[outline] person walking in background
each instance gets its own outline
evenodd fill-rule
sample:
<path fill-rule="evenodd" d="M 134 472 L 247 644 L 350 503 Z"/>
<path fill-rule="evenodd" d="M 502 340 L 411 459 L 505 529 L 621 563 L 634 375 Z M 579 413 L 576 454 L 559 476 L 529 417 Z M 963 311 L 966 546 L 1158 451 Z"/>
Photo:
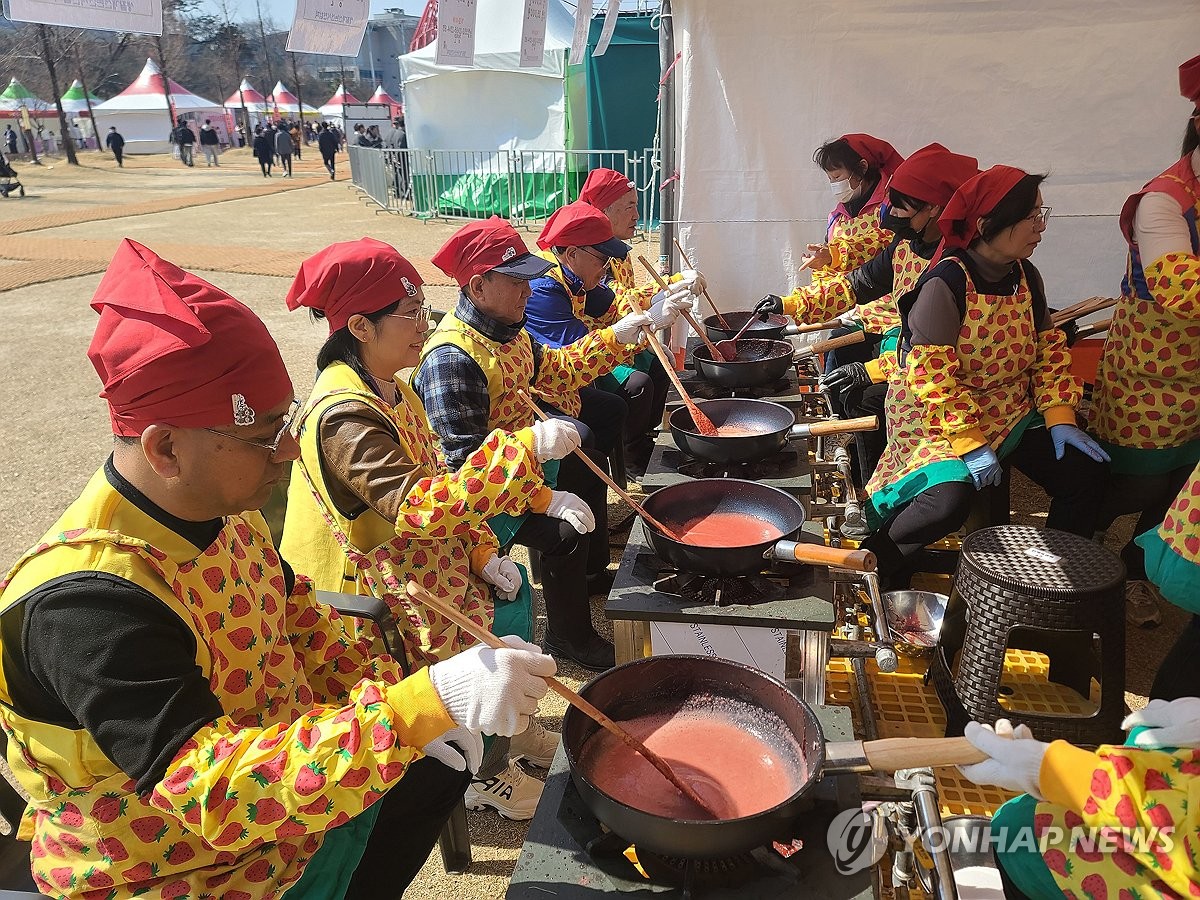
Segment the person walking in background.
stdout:
<path fill-rule="evenodd" d="M 45 154 L 50 155 L 58 155 L 58 143 L 54 131 L 48 131 L 44 139 Z"/>
<path fill-rule="evenodd" d="M 81 150 L 86 148 L 86 140 L 82 131 L 77 122 L 71 126 L 71 137 L 75 140 L 77 148 Z"/>
<path fill-rule="evenodd" d="M 200 138 L 199 142 L 203 153 L 206 159 L 207 167 L 219 166 L 218 156 L 219 142 L 219 136 L 216 130 L 211 124 L 211 120 L 207 119 L 200 130 Z"/>
<path fill-rule="evenodd" d="M 125 142 L 124 138 L 117 130 L 116 126 L 110 126 L 109 132 L 106 137 L 105 143 L 107 148 L 111 150 L 117 163 L 118 167 L 123 167 L 123 150 Z"/>
<path fill-rule="evenodd" d="M 4 139 L 7 152 L 10 157 L 16 155 L 18 151 L 18 146 L 17 135 L 10 125 L 5 125 Z"/>
<path fill-rule="evenodd" d="M 330 180 L 335 180 L 335 168 L 336 162 L 335 157 L 339 147 L 339 139 L 333 128 L 322 121 L 317 138 L 318 148 L 321 154 L 323 162 L 329 174 Z"/>
<path fill-rule="evenodd" d="M 180 118 L 172 134 L 172 142 L 178 146 L 181 162 L 188 167 L 194 167 L 193 150 L 195 142 L 195 135 L 187 124 L 185 119 Z"/>
<path fill-rule="evenodd" d="M 264 177 L 271 177 L 271 169 L 274 159 L 275 150 L 273 132 L 268 128 L 258 132 L 254 138 L 253 149 L 253 155 L 259 162 Z"/>
<path fill-rule="evenodd" d="M 281 124 L 274 135 L 274 145 L 275 151 L 279 158 L 281 168 L 284 170 L 284 177 L 289 178 L 292 174 L 292 158 L 295 147 L 292 137 L 286 126 Z"/>
<path fill-rule="evenodd" d="M 293 145 L 293 155 L 296 160 L 301 160 L 301 152 L 302 138 L 301 131 L 297 123 L 293 123 L 290 130 L 290 135 Z"/>

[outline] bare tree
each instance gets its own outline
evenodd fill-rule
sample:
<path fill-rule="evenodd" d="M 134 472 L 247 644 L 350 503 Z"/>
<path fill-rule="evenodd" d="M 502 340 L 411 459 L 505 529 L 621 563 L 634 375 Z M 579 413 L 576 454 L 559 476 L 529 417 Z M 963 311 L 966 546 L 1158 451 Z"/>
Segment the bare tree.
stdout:
<path fill-rule="evenodd" d="M 61 57 L 53 45 L 64 41 L 52 42 L 50 33 L 51 27 L 40 23 L 37 28 L 43 53 L 43 57 L 49 77 L 59 121 L 65 154 L 69 165 L 79 165 L 76 153 L 74 140 L 69 130 L 66 114 L 63 108 L 57 73 L 57 64 L 67 57 L 65 52 Z M 66 29 L 54 28 L 55 33 L 67 31 Z M 55 34 L 61 38 L 63 34 Z"/>

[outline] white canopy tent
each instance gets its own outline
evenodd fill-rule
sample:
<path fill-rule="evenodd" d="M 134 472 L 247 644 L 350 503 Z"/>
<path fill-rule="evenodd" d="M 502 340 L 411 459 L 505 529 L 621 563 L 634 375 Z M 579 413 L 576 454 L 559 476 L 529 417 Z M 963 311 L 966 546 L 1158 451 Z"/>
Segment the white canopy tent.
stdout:
<path fill-rule="evenodd" d="M 171 146 L 169 140 L 171 125 L 169 121 L 161 71 L 153 59 L 148 59 L 138 78 L 126 89 L 109 100 L 93 106 L 98 134 L 102 135 L 114 125 L 125 139 L 126 154 L 168 152 Z M 194 94 L 172 80 L 170 86 L 172 105 L 176 118 L 185 118 L 194 123 L 192 127 L 196 134 L 206 118 L 212 119 L 224 136 L 224 111 L 221 105 Z"/>
<path fill-rule="evenodd" d="M 1010 0 L 1004 3 L 919 3 L 912 0 L 846 0 L 838 5 L 805 4 L 799 13 L 793 0 L 730 3 L 725 0 L 673 0 L 675 46 L 683 55 L 670 83 L 675 93 L 680 238 L 693 260 L 708 275 L 713 297 L 727 308 L 746 307 L 767 292 L 782 293 L 808 277 L 795 274 L 808 242 L 821 241 L 832 201 L 826 178 L 810 160 L 817 145 L 846 132 L 867 132 L 889 141 L 905 155 L 932 141 L 979 158 L 983 167 L 1002 162 L 1050 176 L 1042 193 L 1053 214 L 1034 261 L 1043 273 L 1052 305 L 1118 292 L 1126 255 L 1116 219 L 1125 197 L 1176 160 L 1190 105 L 1178 96 L 1176 67 L 1200 49 L 1200 20 L 1193 0 L 1146 0 L 1138 4 L 1089 0 Z"/>
<path fill-rule="evenodd" d="M 547 29 L 542 66 L 525 68 L 519 67 L 524 0 L 486 0 L 477 6 L 474 66 L 469 68 L 436 64 L 437 41 L 399 58 L 409 146 L 425 149 L 491 151 L 517 149 L 548 150 L 565 149 L 570 135 L 586 136 L 586 97 L 583 77 L 568 79 L 567 56 L 571 43 L 575 16 L 558 0 L 550 0 L 547 12 Z"/>

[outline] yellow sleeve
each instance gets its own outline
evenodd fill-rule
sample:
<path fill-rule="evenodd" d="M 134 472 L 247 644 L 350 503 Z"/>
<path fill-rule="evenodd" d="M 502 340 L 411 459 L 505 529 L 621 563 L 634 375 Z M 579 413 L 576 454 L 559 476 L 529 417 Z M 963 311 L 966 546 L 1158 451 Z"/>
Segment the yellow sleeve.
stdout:
<path fill-rule="evenodd" d="M 1185 321 L 1200 321 L 1200 257 L 1191 254 L 1169 253 L 1152 262 L 1144 271 L 1148 289 L 1152 298 L 1167 314 Z"/>
<path fill-rule="evenodd" d="M 837 273 L 797 289 L 783 298 L 783 312 L 802 324 L 828 322 L 854 309 L 858 302 L 847 275 L 843 273 Z"/>
<path fill-rule="evenodd" d="M 1066 343 L 1066 335 L 1061 329 L 1051 328 L 1037 334 L 1035 369 L 1033 377 L 1034 402 L 1038 410 L 1049 416 L 1051 408 L 1066 407 L 1070 412 L 1069 418 L 1063 419 L 1064 413 L 1060 410 L 1053 413 L 1059 420 L 1051 423 L 1047 416 L 1047 424 L 1074 423 L 1074 409 L 1082 399 L 1082 380 L 1072 374 L 1071 369 L 1072 358 Z"/>
<path fill-rule="evenodd" d="M 910 350 L 904 375 L 907 386 L 923 404 L 925 421 L 930 429 L 940 433 L 949 440 L 956 454 L 961 456 L 988 443 L 979 427 L 979 409 L 969 391 L 960 386 L 957 380 L 960 364 L 954 347 L 947 345 L 917 345 Z"/>
<path fill-rule="evenodd" d="M 895 373 L 899 371 L 898 354 L 894 351 L 886 351 L 875 359 L 869 361 L 864 364 L 868 374 L 874 385 L 889 381 Z"/>
<path fill-rule="evenodd" d="M 544 487 L 541 469 L 532 452 L 532 433 L 529 428 L 512 435 L 500 430 L 492 431 L 480 447 L 471 453 L 458 470 L 420 479 L 405 498 L 395 524 L 396 535 L 408 539 L 441 539 L 480 530 L 485 520 L 498 513 L 521 515 L 540 495 Z"/>
<path fill-rule="evenodd" d="M 454 726 L 424 669 L 395 685 L 360 680 L 342 704 L 316 707 L 297 721 L 264 728 L 238 728 L 227 716 L 201 728 L 177 753 L 161 782 L 152 789 L 151 804 L 174 815 L 212 846 L 239 853 L 256 845 L 311 832 L 324 832 L 361 813 L 402 777 L 410 763 L 422 757 L 421 748 Z"/>
<path fill-rule="evenodd" d="M 556 399 L 579 390 L 601 376 L 609 373 L 617 366 L 631 362 L 636 346 L 618 343 L 610 328 L 602 328 L 560 348 L 542 346 L 540 362 L 535 380 L 532 386 L 537 393 L 557 408 L 566 408 Z"/>
<path fill-rule="evenodd" d="M 890 243 L 893 233 L 883 228 L 880 222 L 880 208 L 876 208 L 871 224 L 859 228 L 855 228 L 849 233 L 844 232 L 829 240 L 828 245 L 832 260 L 829 269 L 842 273 L 847 273 L 869 262 Z"/>

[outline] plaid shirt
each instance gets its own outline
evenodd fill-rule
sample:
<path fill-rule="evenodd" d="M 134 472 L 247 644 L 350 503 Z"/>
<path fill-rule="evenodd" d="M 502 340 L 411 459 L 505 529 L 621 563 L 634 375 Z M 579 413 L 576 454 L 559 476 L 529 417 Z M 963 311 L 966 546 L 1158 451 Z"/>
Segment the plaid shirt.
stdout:
<path fill-rule="evenodd" d="M 451 471 L 457 471 L 470 454 L 480 447 L 493 429 L 489 428 L 490 404 L 486 376 L 476 361 L 460 348 L 444 344 L 430 352 L 422 362 L 414 378 L 413 387 L 422 400 L 431 427 L 441 442 L 446 464 Z M 487 339 L 507 344 L 518 337 L 525 329 L 525 319 L 514 325 L 503 324 L 481 313 L 461 291 L 454 315 Z M 541 344 L 531 338 L 535 375 L 541 359 Z"/>

